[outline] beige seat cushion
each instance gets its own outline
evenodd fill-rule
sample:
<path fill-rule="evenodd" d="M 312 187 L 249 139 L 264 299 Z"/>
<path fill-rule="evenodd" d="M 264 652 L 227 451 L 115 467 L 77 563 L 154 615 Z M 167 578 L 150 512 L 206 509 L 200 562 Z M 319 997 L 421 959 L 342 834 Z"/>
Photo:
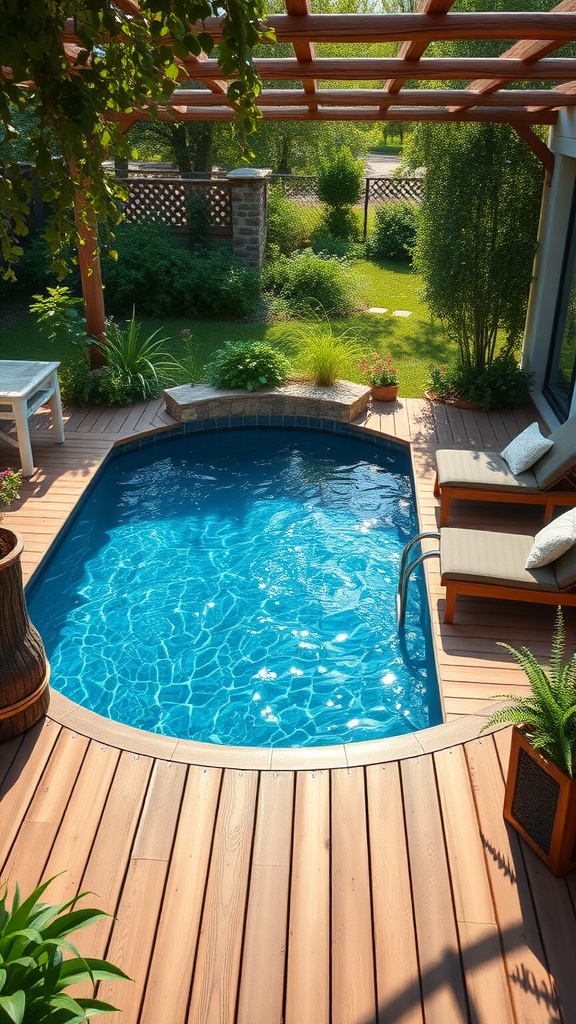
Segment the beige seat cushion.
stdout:
<path fill-rule="evenodd" d="M 558 590 L 554 566 L 549 565 L 529 570 L 525 569 L 525 564 L 533 542 L 532 536 L 452 528 L 442 528 L 440 543 L 442 584 L 449 580 L 537 590 L 544 589 L 553 591 Z"/>
<path fill-rule="evenodd" d="M 495 490 L 501 488 L 505 490 L 521 490 L 527 493 L 537 493 L 539 489 L 533 470 L 528 470 L 515 477 L 508 465 L 501 455 L 496 453 L 467 450 L 459 450 L 439 449 L 436 454 L 439 486 L 459 486 L 478 489 Z"/>

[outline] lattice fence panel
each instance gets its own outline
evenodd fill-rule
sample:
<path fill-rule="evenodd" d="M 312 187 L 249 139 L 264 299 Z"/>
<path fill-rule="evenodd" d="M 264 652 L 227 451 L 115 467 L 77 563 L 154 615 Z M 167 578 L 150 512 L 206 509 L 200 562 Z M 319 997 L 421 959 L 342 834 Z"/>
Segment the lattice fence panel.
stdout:
<path fill-rule="evenodd" d="M 187 207 L 189 194 L 192 190 L 206 201 L 210 216 L 210 229 L 220 234 L 230 234 L 232 229 L 231 187 L 227 180 L 198 181 L 183 179 L 175 179 L 139 178 L 126 180 L 131 194 L 125 206 L 125 218 L 127 222 L 158 222 L 166 224 L 177 230 L 189 230 Z"/>
<path fill-rule="evenodd" d="M 381 178 L 366 178 L 366 187 L 368 191 L 368 202 L 383 202 L 402 199 L 420 202 L 422 198 L 423 181 L 419 178 L 400 178 L 385 177 Z"/>

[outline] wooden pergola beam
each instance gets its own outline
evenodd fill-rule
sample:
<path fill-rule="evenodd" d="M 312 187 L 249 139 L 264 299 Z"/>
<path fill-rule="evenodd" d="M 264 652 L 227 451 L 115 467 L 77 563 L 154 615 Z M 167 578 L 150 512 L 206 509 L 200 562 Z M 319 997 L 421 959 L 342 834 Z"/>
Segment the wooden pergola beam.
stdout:
<path fill-rule="evenodd" d="M 429 40 L 425 38 L 416 40 L 407 39 L 401 45 L 398 51 L 398 59 L 412 61 L 418 61 L 426 51 Z M 442 15 L 449 11 L 453 4 L 454 0 L 418 0 L 417 13 L 427 15 Z M 393 93 L 399 92 L 403 86 L 404 80 L 399 78 L 390 78 L 385 84 L 386 91 Z M 387 108 L 383 105 L 382 110 Z"/>
<path fill-rule="evenodd" d="M 500 83 L 526 80 L 569 81 L 576 79 L 576 58 L 551 58 L 528 63 L 521 60 L 496 58 L 435 58 L 416 61 L 401 60 L 397 58 L 321 58 L 308 62 L 290 59 L 275 59 L 261 58 L 254 61 L 256 70 L 263 80 L 296 80 L 301 81 L 303 77 L 324 80 L 352 81 L 357 80 L 378 80 L 392 78 L 404 81 L 415 79 L 438 80 L 494 79 L 497 74 Z M 201 82 L 223 78 L 223 73 L 216 60 L 209 59 L 202 63 L 186 65 L 189 71 L 190 80 Z"/>
<path fill-rule="evenodd" d="M 311 15 L 311 8 L 309 0 L 286 0 L 287 17 L 296 24 L 305 24 Z M 292 40 L 296 59 L 309 64 L 316 59 L 316 50 L 314 45 L 307 35 L 297 37 Z M 302 78 L 303 90 L 311 97 L 315 95 L 317 84 L 315 78 Z M 314 111 L 318 106 L 314 103 L 309 103 L 309 110 Z"/>
<path fill-rule="evenodd" d="M 320 107 L 315 111 L 311 111 L 304 105 L 291 107 L 262 107 L 261 112 L 263 121 L 369 121 L 454 122 L 510 123 L 513 119 L 515 123 L 536 124 L 555 124 L 558 116 L 556 111 L 530 111 L 517 108 L 484 108 L 476 106 L 456 114 L 445 108 L 410 108 L 409 114 L 405 108 L 392 107 L 384 111 L 377 107 L 343 108 Z M 207 106 L 159 108 L 157 116 L 160 120 L 197 121 L 232 121 L 236 113 L 230 106 L 211 107 Z M 139 115 L 139 120 L 147 120 L 153 117 L 143 110 Z"/>
<path fill-rule="evenodd" d="M 543 165 L 545 170 L 545 184 L 550 185 L 554 169 L 555 159 L 554 154 L 536 134 L 532 130 L 526 121 L 512 121 L 511 124 L 518 134 L 530 148 Z"/>
<path fill-rule="evenodd" d="M 576 15 L 572 13 L 563 14 L 545 13 L 514 13 L 374 14 L 315 14 L 296 10 L 295 0 L 287 0 L 287 15 L 269 15 L 266 20 L 267 26 L 275 31 L 277 43 L 291 42 L 362 43 L 411 41 L 428 43 L 435 40 L 522 39 L 552 39 L 560 45 L 576 38 Z M 222 18 L 211 18 L 195 26 L 196 31 L 207 31 L 216 42 L 220 42 Z"/>
<path fill-rule="evenodd" d="M 403 107 L 446 107 L 452 104 L 472 107 L 478 105 L 478 97 L 462 89 L 406 89 L 397 94 L 387 94 L 383 89 L 317 89 L 314 99 L 317 106 L 349 107 L 378 106 L 384 101 Z M 574 88 L 561 91 L 536 89 L 516 90 L 503 90 L 481 97 L 482 107 L 518 107 L 527 110 L 531 107 L 550 109 L 576 105 L 576 82 Z M 310 104 L 310 98 L 304 91 L 296 89 L 265 89 L 258 96 L 259 107 L 306 105 Z M 222 96 L 211 93 L 206 90 L 178 89 L 172 95 L 170 103 L 176 108 L 190 106 L 207 107 L 222 106 Z"/>

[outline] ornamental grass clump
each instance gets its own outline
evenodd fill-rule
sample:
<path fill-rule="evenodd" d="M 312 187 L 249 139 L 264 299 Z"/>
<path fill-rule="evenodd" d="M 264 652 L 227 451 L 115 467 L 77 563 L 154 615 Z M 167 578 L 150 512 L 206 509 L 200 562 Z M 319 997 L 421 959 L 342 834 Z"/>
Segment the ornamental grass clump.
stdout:
<path fill-rule="evenodd" d="M 220 388 L 241 388 L 249 391 L 280 386 L 286 382 L 290 369 L 289 362 L 283 354 L 269 344 L 263 341 L 241 341 L 236 343 L 228 342 L 223 349 L 218 350 L 207 368 L 207 380 L 212 386 Z"/>
<path fill-rule="evenodd" d="M 22 480 L 22 472 L 9 468 L 0 471 L 0 521 L 2 520 L 5 510 L 19 494 L 19 490 Z"/>
<path fill-rule="evenodd" d="M 528 697 L 505 694 L 497 698 L 510 700 L 510 704 L 494 713 L 481 731 L 497 724 L 511 723 L 522 727 L 527 739 L 536 750 L 540 751 L 569 777 L 574 777 L 576 765 L 576 652 L 564 665 L 565 634 L 562 610 L 558 607 L 552 643 L 549 673 L 542 668 L 531 651 L 523 646 L 519 652 L 505 643 L 498 644 L 507 650 L 523 669 L 527 676 L 531 691 Z"/>
<path fill-rule="evenodd" d="M 299 324 L 292 329 L 292 336 L 296 343 L 296 353 L 294 359 L 297 374 L 312 382 L 316 386 L 334 386 L 338 380 L 349 379 L 353 375 L 359 352 L 358 343 L 350 330 L 335 328 L 327 318 Z"/>
<path fill-rule="evenodd" d="M 93 908 L 76 909 L 76 903 L 88 894 L 82 893 L 67 903 L 53 906 L 40 902 L 43 893 L 53 879 L 49 879 L 22 901 L 17 884 L 11 906 L 7 905 L 6 886 L 0 898 L 0 1024 L 80 1024 L 97 1015 L 116 1011 L 115 1007 L 94 997 L 72 996 L 63 991 L 70 986 L 88 982 L 95 991 L 96 983 L 102 980 L 130 980 L 122 970 L 106 960 L 82 957 L 68 939 L 67 935 L 110 915 Z"/>
<path fill-rule="evenodd" d="M 399 385 L 398 371 L 392 364 L 391 356 L 382 357 L 376 353 L 371 353 L 370 357 L 361 359 L 358 364 L 359 370 L 368 384 L 373 387 L 391 387 Z"/>

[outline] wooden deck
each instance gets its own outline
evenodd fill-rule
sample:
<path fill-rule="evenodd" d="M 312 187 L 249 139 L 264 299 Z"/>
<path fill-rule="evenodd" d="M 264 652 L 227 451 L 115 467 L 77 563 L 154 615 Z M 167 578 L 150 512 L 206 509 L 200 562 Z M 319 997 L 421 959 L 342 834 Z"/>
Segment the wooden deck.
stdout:
<path fill-rule="evenodd" d="M 0 745 L 0 877 L 29 890 L 42 878 L 63 871 L 51 888 L 54 903 L 86 888 L 97 894 L 96 903 L 116 916 L 77 935 L 85 955 L 107 955 L 132 975 L 133 983 L 102 984 L 99 994 L 123 1009 L 123 1024 L 572 1024 L 576 1021 L 576 975 L 574 971 L 576 875 L 555 880 L 503 821 L 501 811 L 509 732 L 476 738 L 481 713 L 490 695 L 522 686 L 520 675 L 496 645 L 500 638 L 547 655 L 554 611 L 502 602 L 463 600 L 453 627 L 441 625 L 443 597 L 433 560 L 428 573 L 434 633 L 448 725 L 418 734 L 413 743 L 359 744 L 343 749 L 323 766 L 312 751 L 280 752 L 261 767 L 201 751 L 195 759 L 190 746 L 156 738 L 136 744 L 126 728 L 94 729 L 94 716 L 71 715 L 56 697 L 52 716 L 23 737 Z M 6 521 L 26 536 L 26 572 L 29 576 L 113 442 L 123 436 L 168 425 L 158 402 L 129 409 L 75 411 L 68 421 L 66 445 L 54 447 L 41 431 L 33 438 L 38 469 Z M 525 413 L 487 416 L 408 401 L 376 408 L 364 425 L 412 441 L 420 519 L 424 529 L 436 523 L 431 473 L 434 449 L 440 445 L 502 446 L 529 421 Z M 483 527 L 510 522 L 510 513 L 495 505 L 482 514 Z M 534 512 L 514 514 L 514 528 L 528 529 L 539 520 Z M 477 509 L 461 506 L 457 522 L 476 524 Z"/>

